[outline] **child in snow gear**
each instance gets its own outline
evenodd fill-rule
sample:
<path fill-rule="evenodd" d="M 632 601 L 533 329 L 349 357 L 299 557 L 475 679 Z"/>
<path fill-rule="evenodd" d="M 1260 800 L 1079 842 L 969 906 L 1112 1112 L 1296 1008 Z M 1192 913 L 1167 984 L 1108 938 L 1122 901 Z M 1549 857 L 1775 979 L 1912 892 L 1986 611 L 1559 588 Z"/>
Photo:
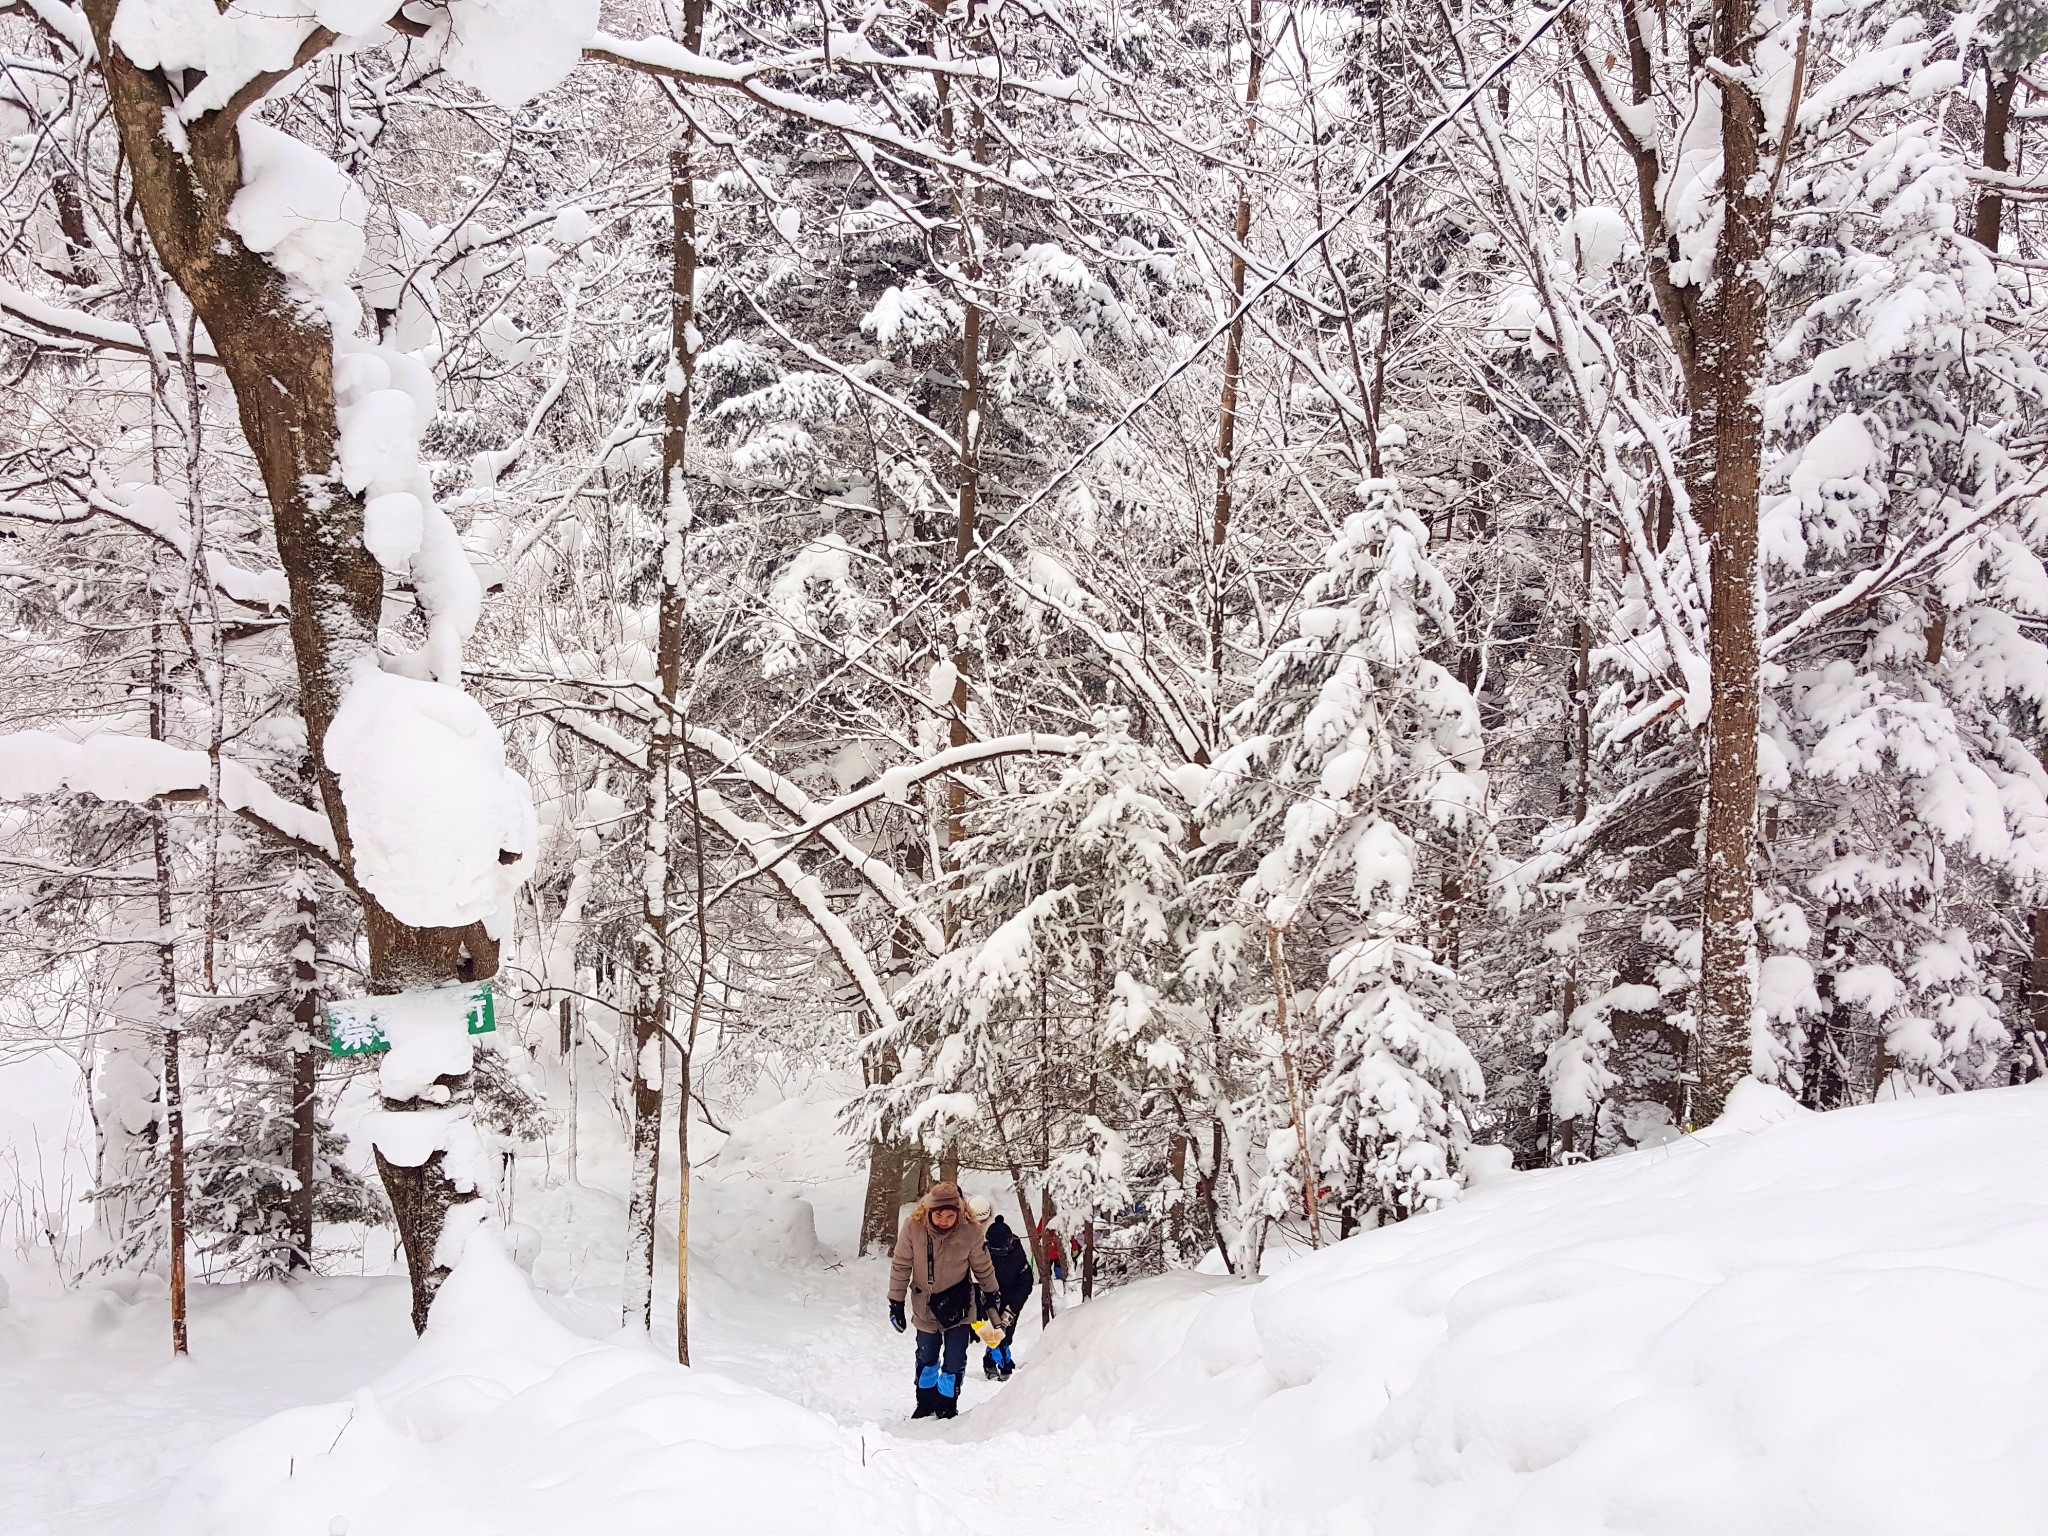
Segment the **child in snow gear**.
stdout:
<path fill-rule="evenodd" d="M 997 1278 L 1002 1317 L 1002 1336 L 999 1344 L 989 1349 L 984 1359 L 984 1373 L 988 1378 L 1008 1381 L 1015 1365 L 1011 1349 L 1018 1317 L 1036 1282 L 1029 1256 L 1023 1245 L 999 1215 L 987 1223 L 984 1239 Z"/>
<path fill-rule="evenodd" d="M 956 1184 L 943 1180 L 927 1192 L 901 1226 L 891 1265 L 889 1295 L 892 1326 L 906 1301 L 916 1329 L 917 1417 L 953 1418 L 957 1412 L 957 1400 L 971 1333 L 970 1325 L 978 1301 L 987 1313 L 1000 1307 L 998 1283 L 979 1225 L 971 1219 Z"/>
<path fill-rule="evenodd" d="M 1041 1224 L 1040 1233 L 1042 1248 L 1053 1280 L 1064 1284 L 1066 1277 L 1066 1257 L 1065 1246 L 1058 1232 L 1046 1224 Z"/>

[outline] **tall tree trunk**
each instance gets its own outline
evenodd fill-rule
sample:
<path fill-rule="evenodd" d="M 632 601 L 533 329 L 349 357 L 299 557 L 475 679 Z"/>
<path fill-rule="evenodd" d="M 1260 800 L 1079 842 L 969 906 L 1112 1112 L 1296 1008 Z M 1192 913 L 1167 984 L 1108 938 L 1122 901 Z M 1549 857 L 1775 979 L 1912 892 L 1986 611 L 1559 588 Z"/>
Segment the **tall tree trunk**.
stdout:
<path fill-rule="evenodd" d="M 678 1212 L 677 1217 L 677 1295 L 675 1313 L 678 1363 L 690 1364 L 689 1323 L 690 1270 L 689 1255 L 692 1162 L 689 1131 L 691 1080 L 691 1056 L 687 1050 L 679 1053 L 677 1083 Z"/>
<path fill-rule="evenodd" d="M 1766 129 L 1759 102 L 1745 85 L 1721 79 L 1724 221 L 1718 238 L 1712 283 L 1703 303 L 1698 379 L 1704 391 L 1693 406 L 1694 505 L 1709 528 L 1711 707 L 1707 727 L 1702 961 L 1697 1017 L 1699 1071 L 1691 1123 L 1704 1124 L 1717 1117 L 1729 1091 L 1750 1069 L 1755 966 L 1754 873 L 1757 804 L 1758 638 L 1756 546 L 1763 433 L 1761 401 L 1765 359 L 1766 297 L 1761 267 L 1770 242 L 1773 190 L 1761 164 Z M 1715 15 L 1715 51 L 1737 76 L 1751 67 L 1755 49 L 1755 0 L 1721 0 Z"/>
<path fill-rule="evenodd" d="M 174 1355 L 188 1354 L 187 1305 L 187 1201 L 181 1061 L 181 1031 L 174 933 L 173 871 L 165 810 L 158 806 L 149 817 L 157 927 L 154 947 L 157 959 L 159 1016 L 162 1028 L 162 1101 L 168 1188 L 169 1307 Z M 152 624 L 150 719 L 151 740 L 165 741 L 168 703 L 162 625 Z"/>
<path fill-rule="evenodd" d="M 317 1033 L 319 1026 L 316 947 L 317 904 L 310 871 L 302 868 L 296 902 L 297 934 L 293 955 L 292 1131 L 291 1146 L 292 1165 L 296 1183 L 290 1203 L 291 1250 L 287 1262 L 292 1270 L 310 1270 L 314 1235 L 314 1188 L 317 1146 Z"/>
<path fill-rule="evenodd" d="M 2026 968 L 2027 1025 L 2024 1032 L 2029 1050 L 2014 1062 L 2015 1081 L 2029 1081 L 2039 1075 L 2043 1042 L 2048 1040 L 2048 908 L 2035 908 L 2028 917 L 2033 949 Z M 1982 164 L 1987 171 L 2004 172 L 2011 170 L 2010 138 L 2012 105 L 2019 72 L 1991 67 L 1986 71 L 1986 99 L 1983 129 Z M 1976 241 L 1994 254 L 2000 249 L 2005 198 L 1996 188 L 1988 188 L 1979 195 L 1975 208 L 1973 234 Z M 1929 664 L 1939 662 L 1947 615 L 1942 610 L 1929 628 Z"/>
<path fill-rule="evenodd" d="M 1235 312 L 1242 307 L 1247 278 L 1247 254 L 1253 210 L 1249 177 L 1238 184 L 1234 218 L 1228 301 L 1234 313 L 1226 335 L 1218 408 L 1214 498 L 1207 541 L 1208 605 L 1209 735 L 1220 740 L 1221 728 L 1225 601 L 1223 558 L 1233 514 L 1238 422 L 1246 317 Z M 1246 22 L 1249 57 L 1245 89 L 1242 144 L 1248 152 L 1256 123 L 1264 64 L 1263 0 L 1249 0 Z"/>
<path fill-rule="evenodd" d="M 324 320 L 291 294 L 282 272 L 245 245 L 226 218 L 243 181 L 237 122 L 283 75 L 260 75 L 223 107 L 184 124 L 176 145 L 164 129 L 176 116 L 176 96 L 164 72 L 137 67 L 114 43 L 111 32 L 119 0 L 83 0 L 129 176 L 131 195 L 160 260 L 203 322 L 234 391 L 243 432 L 268 494 L 277 548 L 290 591 L 289 630 L 318 785 L 344 871 L 351 867 L 349 826 L 338 779 L 320 751 L 353 664 L 376 656 L 385 574 L 362 542 L 362 502 L 337 476 L 332 334 Z M 487 978 L 498 968 L 498 945 L 480 922 L 457 928 L 416 927 L 398 920 L 358 887 L 368 936 L 370 990 L 387 993 Z M 455 1187 L 438 1152 L 418 1167 L 401 1167 L 377 1156 L 410 1270 L 414 1326 L 421 1329 L 444 1274 L 437 1246 L 449 1210 L 479 1196 Z M 469 1101 L 466 1075 L 442 1079 L 452 1105 Z M 334 39 L 317 27 L 300 51 L 309 60 Z M 423 1108 L 410 1100 L 387 1108 Z"/>
<path fill-rule="evenodd" d="M 639 987 L 633 1034 L 636 1058 L 625 1322 L 651 1328 L 663 1070 L 648 1067 L 664 1059 L 664 1042 L 674 1040 L 674 841 L 671 825 L 683 749 L 681 671 L 687 616 L 684 564 L 691 509 L 687 472 L 692 385 L 697 349 L 695 293 L 698 253 L 692 127 L 685 118 L 670 154 L 671 233 L 670 366 L 664 402 L 662 535 L 656 647 L 657 699 L 648 752 L 648 801 L 643 856 L 643 922 L 636 956 Z M 686 1355 L 687 1186 L 680 1196 L 678 1350 Z M 701 36 L 701 4 L 694 0 L 681 16 L 682 43 L 694 50 Z M 687 1181 L 688 1101 L 678 1099 L 679 1145 Z M 684 1053 L 680 1075 L 686 1095 L 690 1067 Z"/>
<path fill-rule="evenodd" d="M 982 344 L 983 311 L 978 287 L 982 277 L 979 186 L 971 183 L 955 187 L 954 208 L 960 234 L 960 292 L 963 309 L 963 331 L 958 358 L 960 373 L 955 522 L 955 571 L 961 571 L 955 595 L 955 632 L 949 657 L 954 669 L 950 706 L 949 745 L 962 748 L 971 739 L 965 717 L 968 705 L 967 658 L 961 631 L 973 609 L 972 582 L 963 572 L 977 545 L 983 433 Z M 952 848 L 962 838 L 967 787 L 956 774 L 947 778 L 947 846 Z M 942 138 L 950 151 L 959 139 L 949 76 L 939 75 L 938 80 Z M 977 103 L 970 108 L 973 152 L 979 159 L 986 153 L 980 108 Z"/>
<path fill-rule="evenodd" d="M 168 1191 L 169 1304 L 173 1352 L 178 1355 L 188 1354 L 187 1295 L 187 1189 L 181 1060 L 182 1030 L 180 1026 L 171 905 L 171 865 L 163 813 L 159 811 L 152 819 L 160 935 L 157 946 L 163 1026 L 162 1095 Z"/>
<path fill-rule="evenodd" d="M 182 1091 L 181 1050 L 182 1031 L 172 1014 L 164 1036 L 163 1097 L 165 1117 L 168 1176 L 169 1272 L 169 1300 L 173 1351 L 180 1356 L 188 1353 L 187 1290 L 187 1188 Z M 175 1008 L 175 997 L 167 999 Z M 167 980 L 166 991 L 173 985 Z"/>

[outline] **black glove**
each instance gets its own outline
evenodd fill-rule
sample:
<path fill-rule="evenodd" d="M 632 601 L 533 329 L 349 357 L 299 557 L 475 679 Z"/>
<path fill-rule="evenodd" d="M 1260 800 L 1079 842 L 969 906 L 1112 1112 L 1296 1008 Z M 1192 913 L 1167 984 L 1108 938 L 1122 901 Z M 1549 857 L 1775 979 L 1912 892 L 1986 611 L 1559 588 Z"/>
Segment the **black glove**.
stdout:
<path fill-rule="evenodd" d="M 889 1317 L 891 1325 L 896 1332 L 903 1333 L 906 1329 L 905 1303 L 901 1300 L 892 1300 L 889 1305 Z"/>
<path fill-rule="evenodd" d="M 981 1292 L 979 1296 L 981 1315 L 1000 1326 L 1005 1326 L 1005 1317 L 1000 1292 Z"/>

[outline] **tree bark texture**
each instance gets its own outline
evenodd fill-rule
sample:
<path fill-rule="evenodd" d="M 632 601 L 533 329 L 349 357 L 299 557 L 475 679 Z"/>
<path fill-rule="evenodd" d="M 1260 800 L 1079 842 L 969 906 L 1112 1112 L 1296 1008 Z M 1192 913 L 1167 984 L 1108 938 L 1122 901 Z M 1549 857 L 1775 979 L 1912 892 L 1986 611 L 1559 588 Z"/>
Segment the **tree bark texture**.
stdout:
<path fill-rule="evenodd" d="M 2016 71 L 1995 69 L 1987 72 L 1982 163 L 1987 171 L 2005 172 L 2010 170 L 2009 141 L 2012 103 L 2019 76 Z M 1973 233 L 1977 243 L 1994 252 L 1999 248 L 2005 200 L 1999 190 L 1987 189 L 1979 195 L 1975 208 Z"/>
<path fill-rule="evenodd" d="M 900 1150 L 882 1141 L 870 1141 L 867 1179 L 859 1251 L 863 1256 L 872 1251 L 886 1251 L 893 1242 L 896 1232 L 903 1171 L 904 1156 Z"/>
<path fill-rule="evenodd" d="M 1699 1078 L 1690 1122 L 1705 1125 L 1718 1115 L 1728 1093 L 1750 1069 L 1755 963 L 1754 872 L 1757 802 L 1758 641 L 1756 604 L 1758 503 L 1763 443 L 1761 400 L 1765 357 L 1766 296 L 1762 266 L 1772 230 L 1771 193 L 1760 164 L 1766 129 L 1759 100 L 1742 84 L 1721 81 L 1724 220 L 1717 244 L 1712 282 L 1704 299 L 1693 418 L 1694 507 L 1709 535 L 1711 709 L 1707 726 L 1707 775 L 1703 835 L 1702 961 L 1697 1011 Z M 1750 67 L 1755 51 L 1755 0 L 1723 0 L 1715 13 L 1714 44 L 1720 59 L 1738 75 Z"/>

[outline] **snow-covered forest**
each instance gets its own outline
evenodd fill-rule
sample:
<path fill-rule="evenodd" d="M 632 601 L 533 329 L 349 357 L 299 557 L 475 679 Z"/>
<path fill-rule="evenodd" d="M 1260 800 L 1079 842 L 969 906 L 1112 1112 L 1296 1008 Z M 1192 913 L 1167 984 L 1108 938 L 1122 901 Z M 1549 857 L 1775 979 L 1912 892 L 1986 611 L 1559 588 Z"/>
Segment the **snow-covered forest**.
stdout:
<path fill-rule="evenodd" d="M 1073 1272 L 1030 1304 L 1052 1368 L 1127 1326 L 1239 1337 L 1187 1288 L 1483 1233 L 1502 1255 L 1517 1171 L 1626 1204 L 1649 1176 L 1574 1168 L 1753 1130 L 1785 1148 L 1940 1144 L 1944 1124 L 2012 1156 L 2026 1117 L 1931 1104 L 2048 1073 L 2048 227 L 2028 129 L 2048 111 L 2048 14 L 2028 0 L 1457 0 L 864 0 L 0 0 L 0 1269 L 39 1296 L 119 1296 L 166 1355 L 243 1297 L 375 1277 L 421 1331 L 445 1282 L 467 1316 L 735 1356 L 736 1253 L 811 1265 L 816 1179 L 846 1177 L 837 1261 L 887 1254 L 904 1207 L 941 1179 L 987 1191 L 1046 1274 L 1056 1241 Z M 1883 1504 L 1901 1530 L 2001 1529 L 1998 1506 Z M 1081 1398 L 1044 1394 L 999 1422 L 1071 1435 Z M 585 1309 L 539 1313 L 520 1271 Z"/>

